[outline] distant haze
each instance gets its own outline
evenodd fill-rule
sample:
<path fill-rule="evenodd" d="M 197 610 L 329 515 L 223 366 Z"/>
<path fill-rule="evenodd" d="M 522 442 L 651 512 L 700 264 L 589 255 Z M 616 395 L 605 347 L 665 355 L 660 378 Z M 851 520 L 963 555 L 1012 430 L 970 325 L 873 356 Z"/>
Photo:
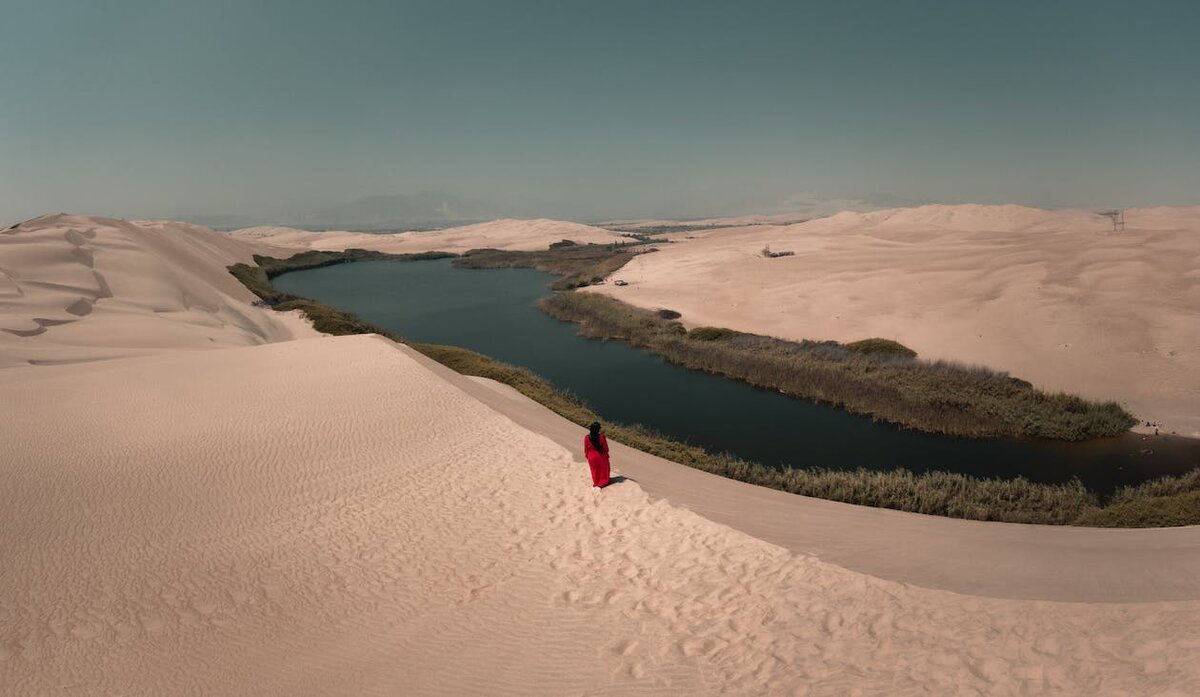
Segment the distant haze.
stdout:
<path fill-rule="evenodd" d="M 504 216 L 504 209 L 495 205 L 467 199 L 447 193 L 427 191 L 411 195 L 403 194 L 366 196 L 343 204 L 328 207 L 295 217 L 294 223 L 308 227 L 350 227 L 356 229 L 413 227 L 432 227 L 458 222 L 479 221 Z"/>
<path fill-rule="evenodd" d="M 220 215 L 180 212 L 166 216 L 216 228 L 229 230 L 262 224 L 273 223 L 311 230 L 395 230 L 430 229 L 460 225 L 522 214 L 512 208 L 465 198 L 442 192 L 426 191 L 415 194 L 375 195 L 313 210 L 278 212 L 273 216 Z M 855 198 L 829 198 L 811 194 L 795 194 L 773 204 L 759 206 L 754 212 L 770 215 L 790 214 L 790 220 L 829 215 L 841 211 L 868 211 L 884 208 L 917 204 L 921 202 L 882 194 L 876 194 Z M 532 217 L 539 214 L 535 211 L 524 211 L 524 215 Z M 684 215 L 675 218 L 699 217 Z"/>
<path fill-rule="evenodd" d="M 0 222 L 56 211 L 135 217 L 182 217 L 228 227 L 265 222 L 357 227 L 515 216 L 593 220 L 640 217 L 693 217 L 877 207 L 884 201 L 1014 203 L 1047 207 L 1200 204 L 1199 6 L 1184 2 L 966 3 L 962 2 L 728 3 L 406 1 L 337 3 L 304 1 L 158 3 L 142 0 L 84 3 L 55 0 L 5 0 L 0 18 Z"/>

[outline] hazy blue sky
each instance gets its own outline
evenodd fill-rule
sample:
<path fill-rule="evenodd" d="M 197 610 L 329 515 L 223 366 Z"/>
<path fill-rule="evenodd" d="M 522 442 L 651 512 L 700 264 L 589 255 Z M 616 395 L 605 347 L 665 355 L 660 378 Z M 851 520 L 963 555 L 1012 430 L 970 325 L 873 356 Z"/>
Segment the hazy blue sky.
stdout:
<path fill-rule="evenodd" d="M 128 216 L 203 213 L 286 214 L 366 195 L 439 190 L 502 204 L 519 213 L 581 218 L 668 214 L 692 216 L 771 208 L 798 191 L 840 197 L 882 192 L 916 200 L 1006 202 L 1053 206 L 1200 204 L 1200 2 L 903 2 L 671 2 L 594 0 L 587 2 L 337 2 L 0 0 L 0 221 L 60 210 Z"/>

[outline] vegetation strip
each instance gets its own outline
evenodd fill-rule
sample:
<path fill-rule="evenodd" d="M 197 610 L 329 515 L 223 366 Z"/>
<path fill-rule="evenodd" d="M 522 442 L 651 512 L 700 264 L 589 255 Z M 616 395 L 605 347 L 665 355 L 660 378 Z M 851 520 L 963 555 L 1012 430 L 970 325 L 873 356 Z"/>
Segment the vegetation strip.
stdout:
<path fill-rule="evenodd" d="M 561 277 L 550 286 L 555 290 L 566 290 L 602 282 L 604 278 L 619 269 L 635 256 L 648 250 L 641 248 L 639 243 L 600 245 L 579 245 L 570 240 L 553 243 L 545 252 L 529 252 L 488 249 L 470 250 L 454 262 L 454 266 L 461 268 L 532 268 Z"/>
<path fill-rule="evenodd" d="M 556 319 L 578 323 L 584 336 L 619 340 L 645 348 L 675 364 L 736 379 L 754 385 L 829 404 L 883 421 L 931 433 L 971 437 L 1032 437 L 1071 440 L 1120 435 L 1137 421 L 1115 402 L 1095 403 L 1068 394 L 1050 394 L 1034 389 L 1030 383 L 982 368 L 971 368 L 951 363 L 918 361 L 910 349 L 886 339 L 871 339 L 844 345 L 829 341 L 794 342 L 719 328 L 702 327 L 687 331 L 682 324 L 605 296 L 589 293 L 557 293 L 540 301 L 540 307 Z"/>
<path fill-rule="evenodd" d="M 875 471 L 861 469 L 850 471 L 789 469 L 779 470 L 724 454 L 717 454 L 671 439 L 643 427 L 605 421 L 607 431 L 616 440 L 628 446 L 691 467 L 744 482 L 825 499 L 949 517 L 1011 522 L 1127 527 L 1200 524 L 1200 470 L 1178 477 L 1167 477 L 1118 490 L 1106 506 L 1101 506 L 1095 494 L 1076 480 L 1063 484 L 1035 483 L 1020 477 L 1012 480 L 983 479 L 947 472 L 914 473 L 907 470 Z M 228 269 L 266 304 L 278 310 L 302 309 L 320 332 L 337 335 L 374 333 L 405 344 L 461 374 L 488 378 L 506 384 L 567 419 L 583 426 L 594 420 L 604 420 L 578 398 L 556 388 L 532 372 L 456 346 L 411 343 L 346 311 L 337 310 L 317 301 L 276 291 L 268 279 L 290 270 L 313 267 L 313 257 L 297 260 L 298 255 L 286 260 L 255 256 L 258 266 L 235 264 Z M 322 265 L 362 259 L 347 253 L 330 252 Z M 391 260 L 414 261 L 419 255 L 387 255 Z M 274 270 L 270 277 L 263 268 L 264 262 Z"/>

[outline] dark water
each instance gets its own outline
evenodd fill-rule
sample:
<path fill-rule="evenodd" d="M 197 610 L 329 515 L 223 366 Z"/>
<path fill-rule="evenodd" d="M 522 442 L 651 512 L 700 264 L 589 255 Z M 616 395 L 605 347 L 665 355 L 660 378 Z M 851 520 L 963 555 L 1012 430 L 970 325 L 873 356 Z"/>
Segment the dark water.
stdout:
<path fill-rule="evenodd" d="M 1021 475 L 1034 481 L 1057 482 L 1076 477 L 1101 492 L 1166 474 L 1180 474 L 1200 464 L 1200 441 L 1176 438 L 1129 436 L 1078 443 L 1047 441 L 977 440 L 935 436 L 878 423 L 865 418 L 715 376 L 674 366 L 643 350 L 578 336 L 575 325 L 556 321 L 535 308 L 554 277 L 528 269 L 462 270 L 451 268 L 449 259 L 423 262 L 357 262 L 286 274 L 273 280 L 277 288 L 345 309 L 411 340 L 461 346 L 528 369 L 578 395 L 605 418 L 626 423 L 640 423 L 680 440 L 774 466 L 958 471 L 977 476 L 1009 478 Z"/>

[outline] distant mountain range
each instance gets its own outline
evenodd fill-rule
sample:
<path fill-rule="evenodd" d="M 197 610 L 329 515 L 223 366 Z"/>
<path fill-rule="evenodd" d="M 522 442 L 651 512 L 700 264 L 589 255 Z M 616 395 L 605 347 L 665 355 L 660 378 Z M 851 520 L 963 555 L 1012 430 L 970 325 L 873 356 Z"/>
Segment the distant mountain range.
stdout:
<path fill-rule="evenodd" d="M 511 216 L 511 211 L 491 204 L 437 191 L 425 191 L 413 194 L 373 195 L 318 210 L 261 216 L 205 214 L 167 216 L 172 218 L 224 230 L 243 228 L 264 224 L 283 225 L 312 230 L 328 230 L 339 229 L 364 231 L 432 229 L 467 224 Z"/>
<path fill-rule="evenodd" d="M 364 196 L 348 202 L 309 211 L 293 211 L 261 216 L 227 215 L 181 215 L 169 217 L 224 230 L 238 229 L 261 225 L 285 226 L 317 231 L 330 230 L 386 231 L 435 229 L 519 216 L 509 208 L 438 191 L 424 191 L 419 193 Z M 753 216 L 738 216 L 739 224 L 746 224 L 753 218 L 760 222 L 792 221 L 825 216 L 844 211 L 862 212 L 887 208 L 915 205 L 921 203 L 886 194 L 870 194 L 865 196 L 840 198 L 807 193 L 798 193 L 757 211 Z M 726 217 L 695 222 L 727 223 Z M 626 223 L 638 221 L 623 218 Z"/>
<path fill-rule="evenodd" d="M 315 228 L 342 228 L 360 230 L 385 229 L 409 229 L 475 222 L 504 217 L 506 212 L 493 205 L 441 192 L 426 191 L 421 193 L 367 196 L 305 215 L 294 221 L 302 227 Z"/>
<path fill-rule="evenodd" d="M 803 192 L 786 197 L 768 212 L 779 214 L 785 213 L 802 214 L 810 218 L 823 217 L 845 211 L 862 212 L 892 208 L 920 206 L 929 202 L 907 198 L 885 193 L 872 193 L 858 196 L 836 197 Z"/>

